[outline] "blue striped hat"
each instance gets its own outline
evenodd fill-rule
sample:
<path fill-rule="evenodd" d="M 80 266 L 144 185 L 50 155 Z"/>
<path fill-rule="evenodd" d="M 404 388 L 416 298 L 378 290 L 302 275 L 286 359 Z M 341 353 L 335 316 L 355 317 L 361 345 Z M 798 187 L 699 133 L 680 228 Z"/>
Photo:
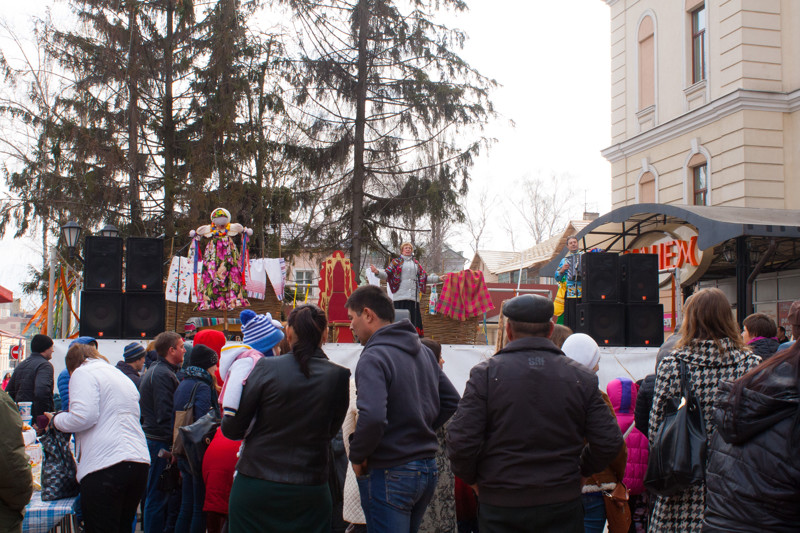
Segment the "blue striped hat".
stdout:
<path fill-rule="evenodd" d="M 272 355 L 271 350 L 276 345 L 284 338 L 283 332 L 274 326 L 270 312 L 260 316 L 250 309 L 245 309 L 240 314 L 243 336 L 242 343 L 260 352 L 265 355 Z"/>

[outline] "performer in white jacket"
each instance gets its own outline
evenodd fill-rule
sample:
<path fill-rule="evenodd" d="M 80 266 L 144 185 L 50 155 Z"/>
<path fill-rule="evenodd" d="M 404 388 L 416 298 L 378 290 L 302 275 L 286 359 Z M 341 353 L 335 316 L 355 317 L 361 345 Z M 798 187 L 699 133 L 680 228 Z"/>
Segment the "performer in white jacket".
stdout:
<path fill-rule="evenodd" d="M 77 477 L 80 484 L 81 505 L 86 531 L 131 531 L 136 510 L 146 485 L 150 459 L 146 442 L 140 422 L 139 393 L 132 381 L 112 365 L 91 345 L 74 345 L 67 353 L 66 366 L 70 374 L 70 410 L 52 415 L 52 422 L 58 430 L 75 434 L 76 441 Z"/>

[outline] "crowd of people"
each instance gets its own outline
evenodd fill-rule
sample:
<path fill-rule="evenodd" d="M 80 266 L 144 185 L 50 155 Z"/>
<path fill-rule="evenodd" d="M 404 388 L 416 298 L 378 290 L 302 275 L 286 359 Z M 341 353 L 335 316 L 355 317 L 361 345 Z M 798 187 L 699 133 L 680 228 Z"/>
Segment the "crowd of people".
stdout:
<path fill-rule="evenodd" d="M 740 333 L 725 295 L 717 289 L 701 289 L 686 301 L 683 323 L 661 348 L 653 374 L 637 382 L 621 376 L 599 387 L 600 350 L 593 338 L 553 323 L 553 302 L 539 295 L 522 295 L 504 302 L 506 344 L 492 357 L 472 367 L 462 398 L 444 373 L 441 345 L 423 338 L 409 320 L 395 321 L 395 305 L 381 288 L 366 285 L 355 290 L 345 303 L 353 332 L 363 346 L 354 374 L 329 360 L 323 349 L 329 328 L 324 312 L 310 303 L 294 308 L 284 324 L 248 310 L 242 313 L 243 343 L 229 346 L 221 331 L 199 331 L 189 351 L 178 333 L 161 332 L 147 348 L 131 342 L 117 366 L 111 365 L 88 336 L 74 340 L 66 354 L 66 380 L 59 376 L 60 411 L 53 402 L 52 340 L 40 334 L 32 339 L 33 354 L 14 371 L 0 397 L 0 531 L 20 531 L 23 507 L 30 497 L 30 480 L 20 473 L 26 468 L 19 415 L 12 400 L 32 402 L 32 414 L 40 430 L 48 426 L 75 435 L 80 518 L 86 532 L 134 532 L 138 508 L 142 510 L 144 532 L 320 532 L 386 533 L 426 531 L 490 532 L 585 532 L 620 531 L 616 514 L 626 508 L 631 532 L 786 532 L 800 529 L 800 344 L 779 343 L 777 325 L 763 313 L 748 316 Z M 708 440 L 702 479 L 667 496 L 650 491 L 646 476 L 652 445 L 686 383 L 690 384 Z M 199 470 L 180 449 L 175 438 L 179 424 L 197 421 L 209 413 L 220 420 Z M 788 313 L 794 334 L 800 330 L 800 300 Z"/>

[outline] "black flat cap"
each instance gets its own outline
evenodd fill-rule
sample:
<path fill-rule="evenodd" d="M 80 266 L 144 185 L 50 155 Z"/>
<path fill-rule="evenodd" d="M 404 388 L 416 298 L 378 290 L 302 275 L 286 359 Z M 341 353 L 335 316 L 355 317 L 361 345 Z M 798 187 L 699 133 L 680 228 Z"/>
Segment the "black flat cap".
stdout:
<path fill-rule="evenodd" d="M 553 302 L 549 299 L 539 295 L 525 294 L 513 298 L 506 301 L 503 307 L 503 314 L 510 319 L 521 322 L 532 323 L 542 323 L 550 321 L 554 312 L 554 307 Z"/>

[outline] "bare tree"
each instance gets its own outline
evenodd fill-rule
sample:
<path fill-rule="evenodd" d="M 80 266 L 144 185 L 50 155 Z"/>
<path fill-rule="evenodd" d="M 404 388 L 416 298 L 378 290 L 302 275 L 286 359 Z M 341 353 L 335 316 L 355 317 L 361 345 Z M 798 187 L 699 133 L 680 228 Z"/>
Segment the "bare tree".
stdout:
<path fill-rule="evenodd" d="M 553 236 L 568 223 L 573 207 L 574 194 L 571 176 L 552 174 L 547 177 L 540 175 L 535 177 L 527 176 L 515 184 L 515 189 L 520 192 L 518 201 L 511 202 L 533 241 L 539 243 Z M 507 217 L 507 230 L 511 220 Z"/>
<path fill-rule="evenodd" d="M 495 215 L 495 211 L 500 205 L 499 198 L 495 195 L 490 195 L 488 186 L 484 186 L 477 194 L 477 200 L 473 203 L 472 207 L 467 210 L 465 224 L 466 228 L 472 239 L 470 245 L 474 253 L 477 253 L 483 238 L 488 236 L 487 229 L 491 221 L 491 217 Z"/>

